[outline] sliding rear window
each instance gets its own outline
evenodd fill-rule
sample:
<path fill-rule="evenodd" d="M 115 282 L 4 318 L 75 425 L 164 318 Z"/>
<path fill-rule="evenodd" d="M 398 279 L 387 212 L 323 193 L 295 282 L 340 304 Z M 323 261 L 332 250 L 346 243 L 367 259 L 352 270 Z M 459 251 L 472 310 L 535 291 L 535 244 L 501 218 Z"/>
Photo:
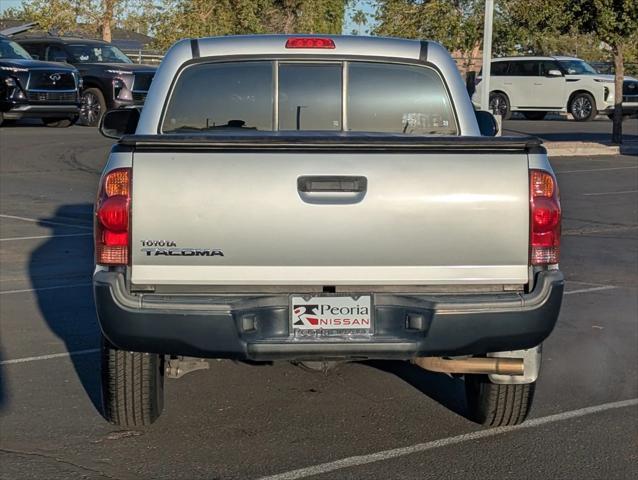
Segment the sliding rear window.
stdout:
<path fill-rule="evenodd" d="M 225 130 L 284 131 L 341 131 L 408 134 L 417 135 L 454 135 L 458 134 L 452 105 L 441 77 L 435 70 L 424 66 L 374 62 L 310 62 L 281 60 L 196 64 L 184 70 L 178 78 L 166 109 L 162 127 L 163 133 L 211 132 Z"/>

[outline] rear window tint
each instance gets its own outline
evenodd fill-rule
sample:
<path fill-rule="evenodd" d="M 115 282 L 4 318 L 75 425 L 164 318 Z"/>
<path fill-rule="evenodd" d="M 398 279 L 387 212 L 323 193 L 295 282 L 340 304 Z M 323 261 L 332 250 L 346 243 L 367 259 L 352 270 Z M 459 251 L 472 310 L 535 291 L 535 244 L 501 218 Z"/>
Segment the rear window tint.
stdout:
<path fill-rule="evenodd" d="M 423 66 L 369 62 L 296 62 L 283 61 L 258 61 L 196 64 L 185 69 L 178 78 L 166 107 L 162 128 L 163 133 L 209 132 L 233 129 L 268 131 L 344 131 L 344 111 L 348 119 L 345 130 L 352 131 L 422 135 L 455 135 L 457 131 L 453 108 L 443 81 L 435 70 Z M 274 68 L 278 68 L 277 77 L 278 85 L 277 102 L 274 93 Z M 348 78 L 344 106 L 344 78 Z"/>
<path fill-rule="evenodd" d="M 493 62 L 491 65 L 490 72 L 491 76 L 505 76 L 507 73 L 509 63 L 505 61 L 500 61 L 502 62 Z"/>
<path fill-rule="evenodd" d="M 201 64 L 185 69 L 179 77 L 167 108 L 162 129 L 164 133 L 195 131 L 210 131 L 224 129 L 234 129 L 273 130 L 272 81 L 272 67 L 271 62 L 229 63 Z"/>
<path fill-rule="evenodd" d="M 341 130 L 342 104 L 342 64 L 280 64 L 279 73 L 279 130 Z"/>
<path fill-rule="evenodd" d="M 509 75 L 514 76 L 540 76 L 540 61 L 512 61 L 509 71 Z"/>
<path fill-rule="evenodd" d="M 453 111 L 441 78 L 433 69 L 417 66 L 393 64 L 351 62 L 349 66 L 348 73 L 347 110 L 347 131 L 402 133 L 419 135 L 438 134 L 456 134 Z"/>

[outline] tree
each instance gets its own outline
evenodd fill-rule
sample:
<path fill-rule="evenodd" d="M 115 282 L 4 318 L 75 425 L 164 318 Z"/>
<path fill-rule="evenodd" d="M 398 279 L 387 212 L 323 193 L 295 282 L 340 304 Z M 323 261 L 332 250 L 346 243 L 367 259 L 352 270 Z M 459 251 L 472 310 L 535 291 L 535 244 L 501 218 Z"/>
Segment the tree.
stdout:
<path fill-rule="evenodd" d="M 378 4 L 378 8 L 376 16 L 377 24 L 373 31 L 374 34 L 410 38 L 429 39 L 438 41 L 451 51 L 460 53 L 462 57 L 462 66 L 467 69 L 472 66 L 473 60 L 477 55 L 482 42 L 484 11 L 484 0 L 380 0 Z"/>
<path fill-rule="evenodd" d="M 159 48 L 166 48 L 181 38 L 192 38 L 221 35 L 263 33 L 341 33 L 347 0 L 165 0 L 155 32 L 156 41 L 155 46 Z"/>
<path fill-rule="evenodd" d="M 10 9 L 5 13 L 5 17 L 15 18 L 20 20 L 37 22 L 42 30 L 55 32 L 60 34 L 73 33 L 83 33 L 91 35 L 99 35 L 106 41 L 112 41 L 111 30 L 122 10 L 125 4 L 124 0 L 25 0 L 20 9 Z"/>
<path fill-rule="evenodd" d="M 614 61 L 615 79 L 615 90 L 612 138 L 613 143 L 622 143 L 622 93 L 624 74 L 624 52 L 630 48 L 634 48 L 638 39 L 638 2 L 634 0 L 570 0 L 567 7 L 577 20 L 576 25 L 581 32 L 592 34 L 610 46 Z"/>

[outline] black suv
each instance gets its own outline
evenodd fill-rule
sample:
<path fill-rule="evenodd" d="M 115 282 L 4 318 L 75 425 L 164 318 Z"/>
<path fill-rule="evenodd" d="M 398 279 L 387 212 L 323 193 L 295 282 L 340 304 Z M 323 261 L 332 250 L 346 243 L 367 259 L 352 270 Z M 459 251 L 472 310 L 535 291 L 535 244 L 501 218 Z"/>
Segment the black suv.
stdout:
<path fill-rule="evenodd" d="M 49 127 L 68 127 L 78 119 L 80 101 L 79 92 L 81 81 L 79 71 L 68 64 L 36 61 L 20 46 L 6 37 L 0 35 L 0 125 L 5 120 L 15 120 L 23 118 L 40 118 Z"/>
<path fill-rule="evenodd" d="M 113 45 L 102 41 L 68 37 L 54 37 L 25 37 L 16 40 L 35 58 L 69 63 L 77 67 L 83 79 L 84 85 L 81 101 L 80 122 L 86 125 L 94 126 L 98 124 L 101 117 L 106 110 L 110 109 L 143 104 L 151 82 L 156 70 L 154 66 L 134 64 L 123 52 Z"/>

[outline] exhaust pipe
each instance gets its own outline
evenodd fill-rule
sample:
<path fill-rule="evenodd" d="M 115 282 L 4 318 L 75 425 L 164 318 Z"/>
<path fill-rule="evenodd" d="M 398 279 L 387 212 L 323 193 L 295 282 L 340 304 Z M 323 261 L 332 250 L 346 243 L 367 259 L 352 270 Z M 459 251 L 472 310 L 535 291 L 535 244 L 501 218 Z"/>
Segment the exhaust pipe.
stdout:
<path fill-rule="evenodd" d="M 479 358 L 453 359 L 447 359 L 440 357 L 418 357 L 412 360 L 412 363 L 422 368 L 433 372 L 463 374 L 490 374 L 513 375 L 524 375 L 524 360 L 521 358 L 509 358 L 495 357 Z"/>

